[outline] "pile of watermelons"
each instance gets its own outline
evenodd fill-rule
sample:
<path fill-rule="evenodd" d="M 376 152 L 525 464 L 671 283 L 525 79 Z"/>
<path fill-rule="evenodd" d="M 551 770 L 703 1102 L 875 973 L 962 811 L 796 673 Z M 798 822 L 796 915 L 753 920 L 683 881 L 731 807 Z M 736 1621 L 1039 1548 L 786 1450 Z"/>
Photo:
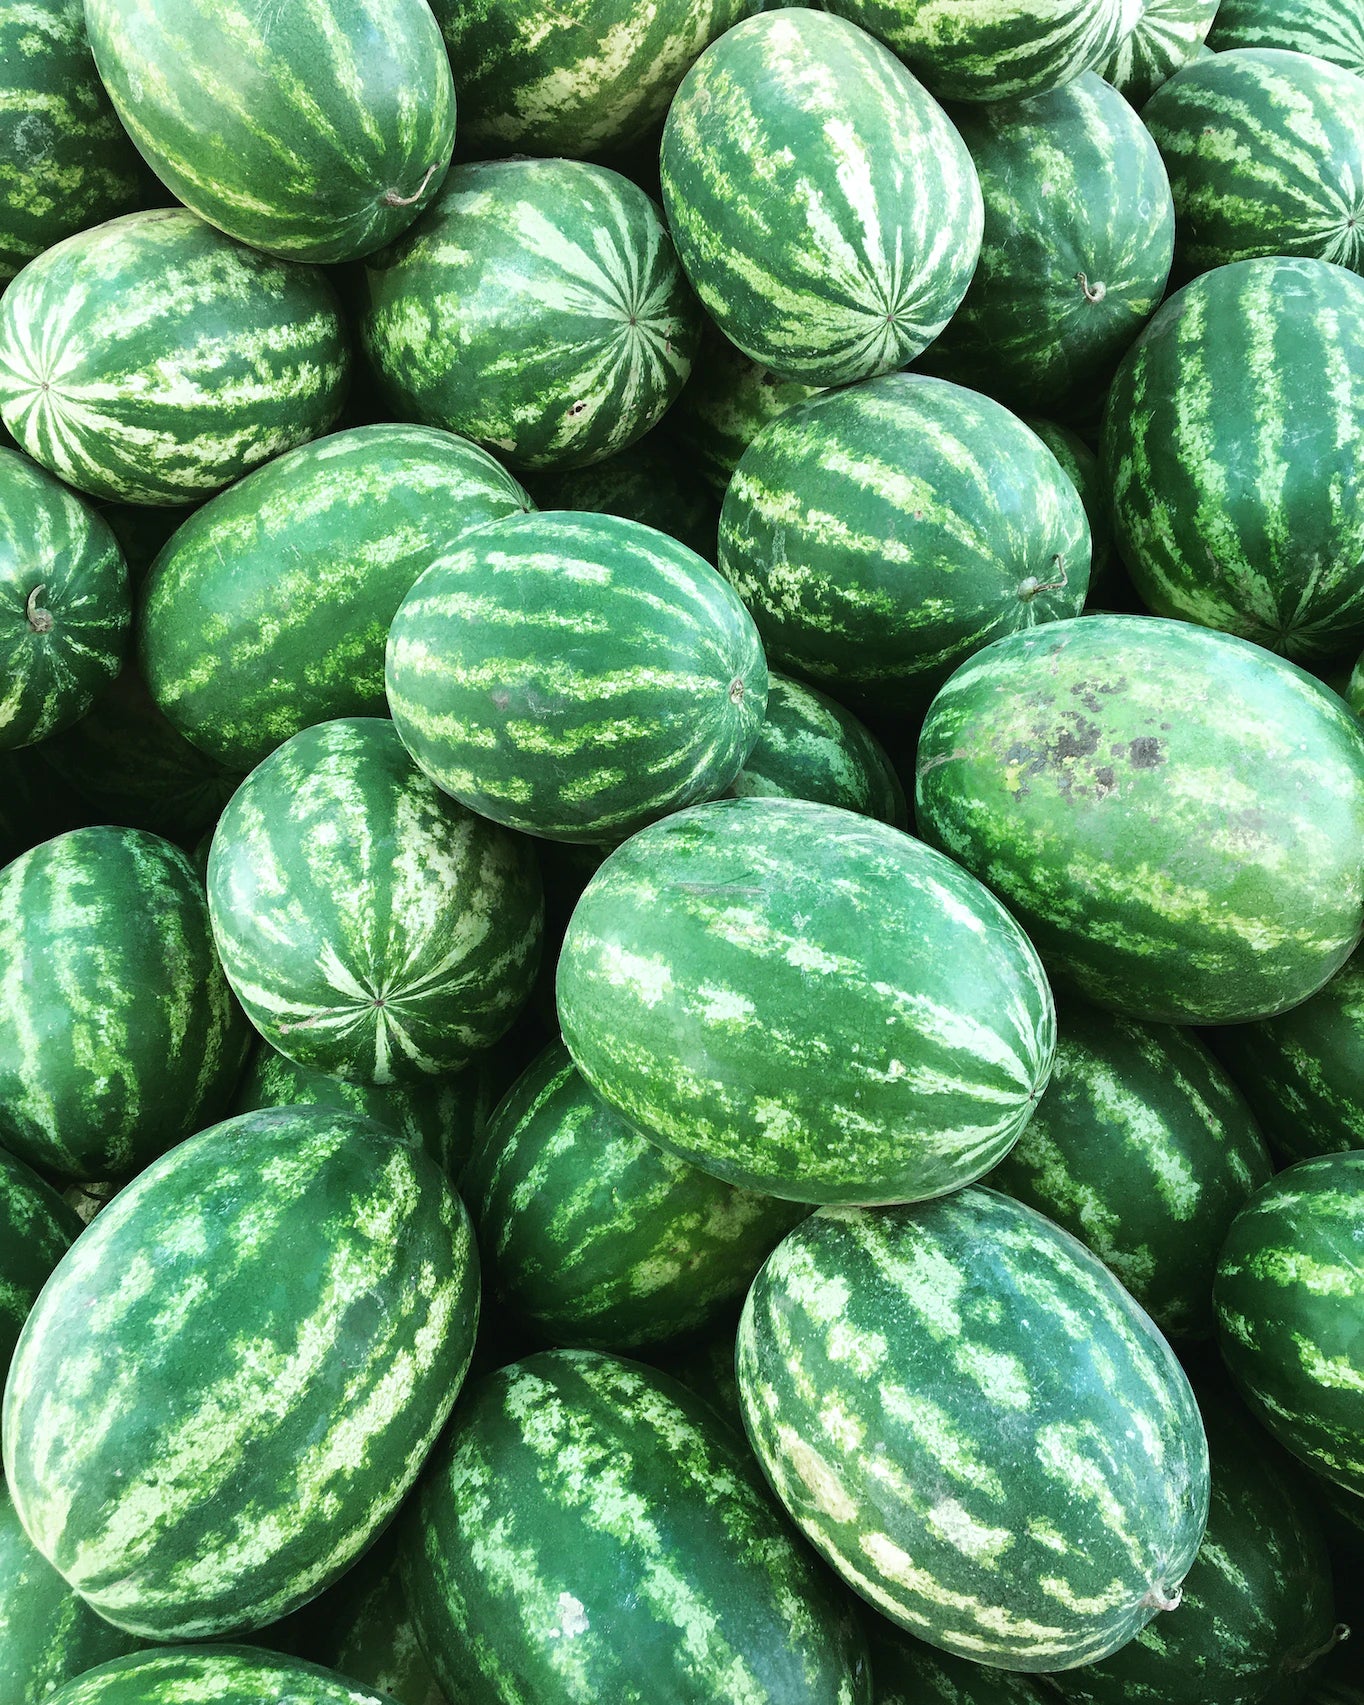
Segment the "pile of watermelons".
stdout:
<path fill-rule="evenodd" d="M 691 0 L 0 0 L 0 1375 L 0 1705 L 1364 1705 L 1364 1408 L 1364 949 L 1364 554 L 1364 0 L 830 0 L 827 10 Z"/>

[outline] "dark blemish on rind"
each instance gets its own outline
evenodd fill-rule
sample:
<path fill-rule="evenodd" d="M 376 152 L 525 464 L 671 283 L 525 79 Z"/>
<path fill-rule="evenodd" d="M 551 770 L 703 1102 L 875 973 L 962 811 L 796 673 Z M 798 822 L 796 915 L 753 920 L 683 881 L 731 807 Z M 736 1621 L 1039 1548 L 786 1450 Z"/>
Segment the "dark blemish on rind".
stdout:
<path fill-rule="evenodd" d="M 1112 791 L 1115 785 L 1115 771 L 1110 766 L 1103 766 L 1095 771 L 1096 790 L 1102 794 Z"/>
<path fill-rule="evenodd" d="M 1164 760 L 1160 747 L 1160 743 L 1155 737 L 1140 737 L 1130 742 L 1130 762 L 1132 767 L 1140 769 L 1151 769 L 1159 766 Z"/>
<path fill-rule="evenodd" d="M 1062 729 L 1057 736 L 1054 751 L 1055 758 L 1061 761 L 1091 756 L 1098 751 L 1100 732 L 1098 725 L 1082 718 L 1077 712 L 1064 713 L 1065 719 L 1073 724 L 1072 728 Z"/>

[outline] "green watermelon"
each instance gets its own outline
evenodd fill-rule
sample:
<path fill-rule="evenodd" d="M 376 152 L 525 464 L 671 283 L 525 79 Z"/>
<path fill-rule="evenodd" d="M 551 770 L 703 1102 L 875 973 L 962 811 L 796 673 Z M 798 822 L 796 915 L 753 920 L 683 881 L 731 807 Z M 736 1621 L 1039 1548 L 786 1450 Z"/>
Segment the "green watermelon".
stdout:
<path fill-rule="evenodd" d="M 486 528 L 443 557 L 421 576 L 401 604 L 389 633 L 386 670 L 388 702 L 399 736 L 416 763 L 446 792 L 496 823 L 552 840 L 618 841 L 659 816 L 728 788 L 755 742 L 767 697 L 767 667 L 753 622 L 730 586 L 703 559 L 663 533 L 619 517 L 561 512 L 514 517 Z"/>
<path fill-rule="evenodd" d="M 1145 603 L 1155 612 L 1224 629 L 1302 661 L 1357 654 L 1364 630 L 1364 280 L 1323 260 L 1275 257 L 1239 262 L 1201 275 L 1167 301 L 1123 361 L 1107 401 L 1102 452 L 1120 550 Z"/>
<path fill-rule="evenodd" d="M 721 517 L 719 566 L 751 610 L 773 664 L 813 680 L 856 710 L 892 720 L 920 711 L 957 663 L 1002 633 L 1080 614 L 1088 584 L 1090 537 L 1079 494 L 1047 448 L 1000 404 L 956 385 L 918 375 L 894 374 L 818 397 L 772 420 L 745 451 L 726 494 Z"/>
<path fill-rule="evenodd" d="M 455 131 L 455 99 L 448 59 L 435 21 L 423 0 L 290 0 L 284 9 L 195 0 L 87 0 L 86 19 L 95 60 L 113 105 L 148 162 L 176 198 L 219 230 L 266 253 L 313 262 L 346 262 L 397 237 L 438 188 L 450 161 Z"/>
<path fill-rule="evenodd" d="M 1219 0 L 1144 0 L 1136 27 L 1122 40 L 1108 58 L 1097 63 L 1093 69 L 1138 108 L 1183 65 L 1199 54 L 1219 7 Z"/>
<path fill-rule="evenodd" d="M 361 1117 L 325 1108 L 292 1107 L 244 1115 L 203 1131 L 151 1165 L 97 1216 L 55 1271 L 20 1338 L 4 1399 L 5 1477 L 26 1532 L 45 1557 L 101 1616 L 151 1640 L 186 1640 L 263 1627 L 328 1587 L 376 1534 L 412 1483 L 452 1407 L 472 1351 L 478 1306 L 477 1264 L 469 1222 L 458 1197 L 430 1158 Z"/>
<path fill-rule="evenodd" d="M 137 1653 L 91 1671 L 53 1695 L 49 1705 L 190 1705 L 201 1701 L 215 1705 L 396 1705 L 388 1695 L 355 1687 L 340 1676 L 299 1660 L 246 1647 L 212 1646 L 189 1650 Z"/>
<path fill-rule="evenodd" d="M 1029 1676 L 981 1664 L 943 1652 L 912 1638 L 883 1617 L 866 1618 L 874 1684 L 874 1705 L 1044 1705 L 1053 1697 Z"/>
<path fill-rule="evenodd" d="M 740 1440 L 685 1388 L 651 1368 L 582 1350 L 532 1356 L 471 1386 L 404 1522 L 404 1581 L 424 1650 L 447 1694 L 465 1705 L 517 1705 L 530 1700 L 575 1705 L 641 1701 L 744 1701 L 746 1705 L 870 1705 L 865 1643 L 847 1604 L 781 1522 Z"/>
<path fill-rule="evenodd" d="M 786 410 L 818 394 L 818 388 L 782 378 L 738 351 L 709 321 L 691 375 L 667 420 L 667 429 L 718 497 L 722 498 L 743 452 L 768 422 Z"/>
<path fill-rule="evenodd" d="M 1086 609 L 1126 607 L 1132 593 L 1114 549 L 1107 494 L 1096 454 L 1075 430 L 1051 421 L 1025 416 L 1023 423 L 1047 446 L 1079 493 L 1090 529 L 1091 563 Z"/>
<path fill-rule="evenodd" d="M 28 0 L 0 8 L 0 289 L 32 258 L 74 232 L 138 208 L 149 182 L 144 166 L 115 116 L 90 54 L 82 0 Z"/>
<path fill-rule="evenodd" d="M 662 416 L 686 380 L 699 336 L 700 318 L 655 203 L 619 173 L 572 160 L 514 160 L 455 167 L 437 201 L 409 233 L 367 263 L 360 326 L 363 343 L 388 401 L 406 417 L 460 433 L 494 451 L 516 469 L 567 467 L 605 459 L 642 436 Z"/>
<path fill-rule="evenodd" d="M 1273 1171 L 1264 1140 L 1242 1096 L 1203 1045 L 1175 1027 L 1142 1025 L 1071 1002 L 1059 1008 L 1057 1057 L 1047 1092 L 1015 1148 L 989 1176 L 988 1184 L 1047 1215 L 1094 1250 L 1170 1339 L 1207 1338 L 1213 1334 L 1212 1287 L 1220 1247 L 1234 1217 Z"/>
<path fill-rule="evenodd" d="M 23 1325 L 48 1276 L 83 1227 L 78 1217 L 53 1189 L 22 1162 L 0 1148 L 0 1385 Z M 5 1643 L 0 1633 L 0 1653 Z"/>
<path fill-rule="evenodd" d="M 35 743 L 77 722 L 120 668 L 131 618 L 127 568 L 114 536 L 102 519 L 51 476 L 14 451 L 0 450 L 0 594 L 6 617 L 0 632 L 0 748 L 10 749 Z"/>
<path fill-rule="evenodd" d="M 797 1201 L 903 1202 L 949 1191 L 980 1176 L 1012 1146 L 1047 1082 L 1055 1043 L 1051 993 L 1029 942 L 1000 905 L 965 873 L 909 836 L 857 814 L 805 801 L 751 798 L 703 804 L 654 824 L 615 851 L 593 876 L 572 916 L 558 966 L 557 999 L 564 1040 L 586 1080 L 639 1130 L 681 1159 L 742 1188 Z"/>
<path fill-rule="evenodd" d="M 215 954 L 203 889 L 184 852 L 162 838 L 134 829 L 91 827 L 74 830 L 33 848 L 0 872 L 0 1144 L 33 1167 L 67 1180 L 126 1177 L 221 1113 L 241 1068 L 248 1037 Z"/>
<path fill-rule="evenodd" d="M 783 8 L 746 19 L 710 47 L 686 76 L 667 115 L 661 157 L 663 201 L 681 262 L 706 309 L 734 345 L 781 376 L 815 386 L 846 383 L 903 367 L 939 333 L 962 299 L 979 254 L 983 213 L 976 173 L 955 129 L 937 104 L 885 48 L 853 25 L 822 12 Z"/>
<path fill-rule="evenodd" d="M 772 1247 L 809 1209 L 736 1189 L 680 1161 L 647 1141 L 589 1088 L 560 1040 L 541 1053 L 507 1094 L 478 1140 L 462 1188 L 478 1233 L 489 1299 L 519 1316 L 551 1344 L 626 1351 L 709 1327 L 728 1306 L 737 1305 Z"/>
<path fill-rule="evenodd" d="M 183 208 L 127 215 L 64 240 L 25 267 L 0 300 L 0 414 L 24 451 L 67 483 L 96 496 L 143 504 L 179 505 L 219 490 L 250 468 L 326 430 L 341 408 L 348 376 L 349 353 L 335 296 L 321 272 L 267 258 L 228 240 Z"/>
<path fill-rule="evenodd" d="M 719 509 L 716 498 L 706 481 L 689 466 L 675 445 L 657 431 L 641 441 L 592 466 L 527 478 L 527 486 L 541 509 L 611 514 L 642 523 L 675 538 L 709 562 L 715 563 Z"/>
<path fill-rule="evenodd" d="M 1123 97 L 1094 73 L 1086 73 L 1063 87 L 1026 100 L 955 111 L 954 119 L 976 167 L 984 200 L 985 222 L 980 262 L 961 307 L 921 362 L 924 370 L 984 392 L 1021 411 L 1083 416 L 1091 412 L 1119 361 L 1162 300 L 1175 244 L 1175 211 L 1165 167 L 1148 131 Z"/>
<path fill-rule="evenodd" d="M 1364 104 L 1357 75 L 1312 56 L 1273 49 L 1238 49 L 1186 67 L 1159 90 L 1142 113 L 1169 172 L 1177 218 L 1176 263 L 1183 276 L 1253 257 L 1293 255 L 1314 257 L 1364 272 Z"/>
<path fill-rule="evenodd" d="M 1223 1359 L 1255 1415 L 1291 1453 L 1349 1492 L 1364 1494 L 1364 1345 L 1358 1325 L 1364 1302 L 1364 1276 L 1357 1253 L 1364 1236 L 1364 1154 L 1354 1150 L 1302 1161 L 1279 1174 L 1250 1201 L 1232 1225 L 1221 1254 L 1214 1295 Z"/>
<path fill-rule="evenodd" d="M 906 1630 L 942 1650 L 1020 1672 L 1052 1672 L 1102 1658 L 1126 1643 L 1160 1610 L 1174 1609 L 1203 1534 L 1208 1505 L 1208 1458 L 1198 1411 L 1184 1373 L 1152 1322 L 1093 1255 L 1042 1215 L 989 1189 L 971 1188 L 930 1203 L 883 1210 L 822 1208 L 779 1244 L 753 1285 L 740 1323 L 737 1366 L 746 1427 L 760 1463 L 789 1514 L 844 1582 Z"/>
<path fill-rule="evenodd" d="M 1208 46 L 1218 53 L 1241 48 L 1275 48 L 1311 54 L 1353 71 L 1364 72 L 1364 0 L 1222 0 L 1208 38 Z"/>
<path fill-rule="evenodd" d="M 154 699 L 178 731 L 208 756 L 236 771 L 247 771 L 298 730 L 339 716 L 384 714 L 383 646 L 395 612 L 418 576 L 467 532 L 532 506 L 524 491 L 487 453 L 459 438 L 418 425 L 379 424 L 336 433 L 272 461 L 194 513 L 160 551 L 144 587 L 139 612 L 139 660 Z"/>
<path fill-rule="evenodd" d="M 379 1086 L 450 1074 L 503 1034 L 530 992 L 537 968 L 542 922 L 540 881 L 531 849 L 442 794 L 412 763 L 387 719 L 359 718 L 326 722 L 295 735 L 248 776 L 225 809 L 214 835 L 207 873 L 209 911 L 226 974 L 256 1028 L 272 1046 L 300 1065 Z"/>
<path fill-rule="evenodd" d="M 968 867 L 1011 907 L 1048 966 L 1098 1005 L 1135 1019 L 1189 1024 L 1247 1022 L 1285 1010 L 1312 995 L 1350 955 L 1364 927 L 1364 735 L 1341 700 L 1303 671 L 1242 640 L 1181 623 L 1127 615 L 1098 615 L 1000 639 L 960 667 L 931 707 L 919 741 L 917 799 L 919 833 Z"/>

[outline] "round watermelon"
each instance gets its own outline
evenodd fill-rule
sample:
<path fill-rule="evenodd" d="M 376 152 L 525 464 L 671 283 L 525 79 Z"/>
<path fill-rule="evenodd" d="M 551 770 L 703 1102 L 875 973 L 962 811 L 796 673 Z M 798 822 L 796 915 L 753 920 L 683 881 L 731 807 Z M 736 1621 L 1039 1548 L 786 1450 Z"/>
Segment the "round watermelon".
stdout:
<path fill-rule="evenodd" d="M 744 355 L 708 321 L 690 378 L 668 418 L 665 427 L 714 492 L 721 500 L 740 459 L 757 434 L 776 416 L 818 394 L 819 388 L 783 378 Z"/>
<path fill-rule="evenodd" d="M 1208 46 L 1218 53 L 1243 48 L 1275 48 L 1311 54 L 1352 71 L 1364 72 L 1364 0 L 1222 0 L 1208 38 Z"/>
<path fill-rule="evenodd" d="M 1219 6 L 1219 0 L 1142 0 L 1141 12 L 1135 27 L 1118 45 L 1108 58 L 1095 64 L 1097 74 L 1122 93 L 1133 106 L 1140 109 L 1150 96 L 1185 64 L 1199 55 Z"/>

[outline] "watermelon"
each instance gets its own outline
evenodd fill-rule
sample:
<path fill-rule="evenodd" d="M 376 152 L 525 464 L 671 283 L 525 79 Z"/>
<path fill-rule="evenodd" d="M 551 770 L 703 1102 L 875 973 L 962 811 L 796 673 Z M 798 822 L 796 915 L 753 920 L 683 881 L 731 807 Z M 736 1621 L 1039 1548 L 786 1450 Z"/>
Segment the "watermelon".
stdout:
<path fill-rule="evenodd" d="M 721 517 L 719 566 L 751 609 L 772 663 L 816 682 L 855 710 L 891 720 L 922 710 L 954 666 L 997 635 L 1080 614 L 1088 584 L 1090 537 L 1079 494 L 1049 451 L 1024 425 L 991 399 L 937 379 L 899 373 L 820 396 L 770 422 L 746 450 L 726 494 Z"/>
<path fill-rule="evenodd" d="M 0 415 L 27 454 L 81 492 L 139 504 L 182 504 L 218 491 L 251 467 L 325 431 L 340 410 L 348 377 L 349 354 L 334 293 L 322 274 L 241 248 L 183 209 L 162 209 L 120 217 L 60 242 L 25 267 L 0 300 Z"/>
<path fill-rule="evenodd" d="M 91 827 L 74 830 L 33 848 L 0 872 L 0 1144 L 30 1165 L 68 1181 L 126 1177 L 221 1113 L 241 1067 L 248 1038 L 213 947 L 203 889 L 184 852 L 157 836 L 134 829 Z"/>
<path fill-rule="evenodd" d="M 1364 279 L 1319 259 L 1274 257 L 1243 261 L 1203 274 L 1167 301 L 1127 355 L 1115 380 L 1105 410 L 1102 456 L 1111 493 L 1118 545 L 1139 593 L 1152 611 L 1223 629 L 1308 662 L 1358 654 L 1364 631 Z"/>
<path fill-rule="evenodd" d="M 396 1705 L 389 1696 L 365 1688 L 358 1690 L 342 1677 L 300 1660 L 246 1647 L 212 1646 L 191 1650 L 138 1653 L 99 1667 L 76 1680 L 51 1697 L 50 1705 L 189 1705 L 189 1701 L 212 1701 L 212 1705 Z"/>
<path fill-rule="evenodd" d="M 743 1297 L 756 1272 L 780 1238 L 809 1211 L 806 1207 L 742 1192 L 687 1165 L 647 1141 L 589 1087 L 559 1040 L 543 1051 L 508 1093 L 479 1138 L 462 1187 L 479 1236 L 485 1281 L 491 1301 L 519 1316 L 544 1338 L 557 1345 L 625 1351 L 704 1329 Z"/>
<path fill-rule="evenodd" d="M 1330 1152 L 1364 1149 L 1364 957 L 1356 956 L 1313 997 L 1288 1011 L 1255 1024 L 1222 1029 L 1212 1038 L 1218 1053 L 1251 1104 L 1276 1155 L 1284 1165 Z"/>
<path fill-rule="evenodd" d="M 1086 609 L 1125 608 L 1132 592 L 1115 553 L 1107 494 L 1095 452 L 1076 430 L 1055 422 L 1026 416 L 1023 423 L 1047 446 L 1079 493 L 1090 529 L 1091 563 Z"/>
<path fill-rule="evenodd" d="M 25 1531 L 46 1559 L 106 1621 L 151 1640 L 188 1640 L 263 1627 L 328 1587 L 376 1534 L 412 1483 L 452 1407 L 472 1351 L 478 1308 L 477 1261 L 467 1214 L 434 1162 L 366 1119 L 328 1108 L 291 1107 L 243 1115 L 203 1131 L 151 1165 L 98 1215 L 59 1265 L 22 1333 L 4 1398 L 4 1470 Z"/>
<path fill-rule="evenodd" d="M 688 68 L 709 42 L 757 8 L 757 0 L 664 0 L 643 10 L 625 1 L 556 0 L 549 6 L 528 4 L 526 0 L 432 0 L 457 73 L 461 150 L 490 158 L 511 153 L 579 157 L 628 151 L 663 120 L 670 100 Z"/>
<path fill-rule="evenodd" d="M 256 1028 L 270 1044 L 300 1065 L 379 1086 L 450 1074 L 502 1035 L 529 994 L 538 962 L 542 919 L 541 885 L 531 849 L 439 792 L 411 761 L 387 719 L 355 718 L 324 723 L 297 734 L 256 768 L 233 796 L 214 833 L 207 874 L 209 912 L 226 974 Z"/>
<path fill-rule="evenodd" d="M 1209 47 L 1218 53 L 1241 48 L 1277 48 L 1311 54 L 1353 71 L 1364 72 L 1364 0 L 1222 0 L 1208 38 Z"/>
<path fill-rule="evenodd" d="M 1175 242 L 1175 210 L 1164 164 L 1151 136 L 1123 97 L 1092 72 L 1060 88 L 1025 100 L 956 111 L 953 117 L 978 171 L 986 220 L 980 262 L 960 309 L 923 359 L 922 369 L 981 391 L 1018 410 L 1074 416 L 1091 412 L 1117 364 L 1163 298 Z"/>
<path fill-rule="evenodd" d="M 314 262 L 352 261 L 398 236 L 438 188 L 450 161 L 454 141 L 455 99 L 450 69 L 438 28 L 424 0 L 291 0 L 283 11 L 223 4 L 214 0 L 87 0 L 86 17 L 94 58 L 114 107 L 157 176 L 179 201 L 229 236 L 273 255 Z"/>
<path fill-rule="evenodd" d="M 870 1705 L 865 1643 L 848 1607 L 773 1510 L 741 1441 L 686 1389 L 651 1368 L 584 1350 L 531 1356 L 472 1385 L 404 1523 L 403 1576 L 421 1641 L 444 1691 L 463 1705 L 516 1705 L 529 1700 L 595 1705 L 600 1701 L 745 1701 L 749 1705 Z"/>
<path fill-rule="evenodd" d="M 0 10 L 0 290 L 32 257 L 79 230 L 138 208 L 148 182 L 142 163 L 116 118 L 95 69 L 86 35 L 83 0 L 29 0 Z"/>
<path fill-rule="evenodd" d="M 700 318 L 655 203 L 620 173 L 572 160 L 515 160 L 455 167 L 436 202 L 410 232 L 367 262 L 360 326 L 363 343 L 387 399 L 403 416 L 462 434 L 492 450 L 515 469 L 567 467 L 603 460 L 639 438 L 660 419 L 686 380 L 699 336 Z"/>
<path fill-rule="evenodd" d="M 1048 1673 L 1102 1658 L 1126 1643 L 1160 1610 L 1174 1609 L 1202 1537 L 1208 1506 L 1208 1457 L 1197 1405 L 1180 1366 L 1152 1322 L 1093 1255 L 1042 1215 L 989 1189 L 970 1188 L 931 1203 L 888 1209 L 825 1207 L 789 1234 L 757 1276 L 740 1323 L 737 1364 L 745 1424 L 760 1463 L 789 1514 L 843 1581 L 899 1625 L 937 1648 L 1011 1670 Z"/>
<path fill-rule="evenodd" d="M 617 517 L 562 512 L 515 517 L 484 529 L 426 570 L 403 601 L 389 632 L 386 671 L 388 701 L 398 734 L 415 761 L 444 791 L 498 824 L 552 840 L 618 841 L 659 816 L 728 788 L 755 742 L 767 697 L 767 669 L 754 623 L 728 584 L 694 552 L 656 530 Z"/>
<path fill-rule="evenodd" d="M 676 538 L 708 562 L 715 563 L 719 509 L 716 498 L 706 481 L 687 464 L 676 446 L 659 431 L 593 466 L 528 477 L 527 485 L 540 509 L 611 514 L 636 521 Z"/>
<path fill-rule="evenodd" d="M 79 1218 L 54 1190 L 22 1162 L 0 1148 L 0 1383 L 6 1372 L 22 1326 L 50 1272 L 83 1228 Z"/>
<path fill-rule="evenodd" d="M 1156 93 L 1142 113 L 1169 172 L 1177 217 L 1176 262 L 1183 276 L 1254 257 L 1281 255 L 1314 256 L 1364 273 L 1364 104 L 1356 75 L 1309 55 L 1273 49 L 1237 49 L 1185 68 Z"/>
<path fill-rule="evenodd" d="M 95 1666 L 139 1648 L 141 1642 L 96 1616 L 34 1548 L 23 1530 L 4 1483 L 0 1479 L 0 1695 L 8 1705 L 45 1705 L 60 1686 Z"/>
<path fill-rule="evenodd" d="M 0 595 L 8 615 L 0 632 L 0 747 L 10 749 L 38 742 L 79 720 L 120 666 L 132 617 L 126 563 L 108 526 L 58 481 L 14 451 L 0 450 Z"/>
<path fill-rule="evenodd" d="M 982 207 L 976 173 L 960 139 L 940 107 L 884 47 L 850 23 L 822 12 L 782 8 L 741 21 L 703 54 L 681 84 L 663 131 L 661 166 L 664 207 L 683 267 L 720 330 L 745 353 L 785 378 L 822 386 L 863 379 L 904 366 L 936 336 L 963 298 L 980 250 Z"/>
<path fill-rule="evenodd" d="M 180 733 L 213 760 L 236 771 L 248 771 L 296 731 L 335 717 L 385 714 L 383 659 L 386 634 L 401 601 L 419 575 L 468 531 L 532 506 L 521 486 L 484 451 L 450 434 L 417 425 L 379 424 L 340 432 L 296 449 L 261 468 L 195 512 L 161 549 L 144 587 L 138 615 L 140 664 L 156 703 Z"/>
<path fill-rule="evenodd" d="M 770 673 L 766 714 L 755 743 L 729 790 L 734 797 L 783 797 L 809 800 L 857 812 L 900 828 L 907 828 L 907 806 L 902 785 L 885 749 L 865 725 L 824 693 L 784 676 Z"/>
<path fill-rule="evenodd" d="M 937 1650 L 909 1636 L 883 1617 L 867 1618 L 874 1687 L 874 1705 L 1044 1705 L 1052 1697 L 1029 1675 L 995 1668 Z"/>
<path fill-rule="evenodd" d="M 1031 946 L 1003 908 L 962 870 L 905 834 L 852 812 L 804 801 L 752 798 L 714 802 L 675 814 L 624 843 L 592 877 L 570 921 L 557 971 L 558 1011 L 566 1044 L 585 1079 L 638 1129 L 681 1159 L 742 1188 L 797 1201 L 903 1202 L 953 1190 L 984 1173 L 1012 1146 L 1047 1082 L 1056 1036 L 1051 993 Z"/>
<path fill-rule="evenodd" d="M 1050 968 L 1107 1010 L 1147 1021 L 1198 1024 L 1247 1022 L 1285 1010 L 1312 995 L 1350 955 L 1364 927 L 1364 741 L 1358 723 L 1335 694 L 1295 667 L 1244 641 L 1185 624 L 1127 615 L 1099 615 L 1001 639 L 959 668 L 931 706 L 919 741 L 917 799 L 919 833 L 968 867 L 1011 907 Z"/>
<path fill-rule="evenodd" d="M 768 422 L 786 410 L 818 394 L 818 388 L 782 378 L 740 352 L 708 321 L 691 376 L 667 420 L 667 429 L 718 497 L 722 498 L 743 452 Z"/>
<path fill-rule="evenodd" d="M 1219 7 L 1219 0 L 1144 0 L 1136 27 L 1121 41 L 1110 56 L 1093 67 L 1099 75 L 1125 95 L 1134 107 L 1141 108 L 1144 102 L 1186 63 L 1199 55 Z"/>
<path fill-rule="evenodd" d="M 1272 1168 L 1263 1138 L 1245 1101 L 1205 1047 L 1173 1026 L 1146 1026 L 1070 1002 L 1059 1008 L 1057 1056 L 1047 1094 L 1017 1144 L 988 1178 L 991 1186 L 1042 1212 L 1093 1249 L 1170 1339 L 1207 1338 L 1213 1334 L 1212 1287 L 1220 1247 L 1233 1219 L 1253 1193 L 1269 1180 Z"/>
<path fill-rule="evenodd" d="M 1271 1180 L 1236 1217 L 1221 1253 L 1214 1295 L 1222 1357 L 1254 1414 L 1292 1454 L 1349 1492 L 1364 1494 L 1364 1349 L 1358 1328 L 1364 1293 L 1358 1250 L 1364 1231 L 1364 1152 L 1332 1153 L 1297 1163 Z"/>

